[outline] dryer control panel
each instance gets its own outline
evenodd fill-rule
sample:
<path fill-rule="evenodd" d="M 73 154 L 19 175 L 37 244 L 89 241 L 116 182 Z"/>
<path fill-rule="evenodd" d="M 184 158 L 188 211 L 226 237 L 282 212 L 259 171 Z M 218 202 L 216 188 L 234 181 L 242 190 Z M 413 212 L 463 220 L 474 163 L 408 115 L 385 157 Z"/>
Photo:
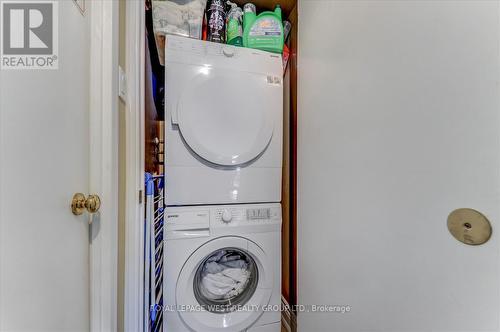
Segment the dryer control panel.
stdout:
<path fill-rule="evenodd" d="M 226 44 L 215 43 L 173 35 L 167 35 L 165 45 L 165 56 L 167 67 L 168 68 L 169 63 L 182 63 L 190 65 L 198 65 L 212 67 L 228 67 L 233 70 L 253 72 L 268 74 L 279 77 L 283 76 L 282 61 L 282 55 L 255 49 L 239 47 Z"/>

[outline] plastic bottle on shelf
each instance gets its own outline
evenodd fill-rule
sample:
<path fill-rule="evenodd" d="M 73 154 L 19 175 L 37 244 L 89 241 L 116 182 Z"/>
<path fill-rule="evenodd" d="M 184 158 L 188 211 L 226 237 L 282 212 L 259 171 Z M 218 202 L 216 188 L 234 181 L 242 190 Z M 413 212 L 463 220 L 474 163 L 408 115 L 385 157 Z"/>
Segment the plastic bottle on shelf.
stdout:
<path fill-rule="evenodd" d="M 284 38 L 285 43 L 288 40 L 289 34 L 291 30 L 292 27 L 290 22 L 288 21 L 283 21 Z"/>
<path fill-rule="evenodd" d="M 243 13 L 242 9 L 236 5 L 232 3 L 232 7 L 229 11 L 227 15 L 226 26 L 226 36 L 227 44 L 238 46 L 243 46 Z"/>
<path fill-rule="evenodd" d="M 255 6 L 250 3 L 244 6 L 243 27 L 243 46 L 251 48 L 263 50 L 276 53 L 282 53 L 284 42 L 284 35 L 281 11 L 280 5 L 276 6 L 274 12 L 266 11 L 258 15 L 255 12 Z"/>
<path fill-rule="evenodd" d="M 226 28 L 226 5 L 224 0 L 209 0 L 207 6 L 207 40 L 212 42 L 225 43 L 226 41 L 226 34 L 225 36 Z"/>
<path fill-rule="evenodd" d="M 244 5 L 243 10 L 245 13 L 248 12 L 255 14 L 256 14 L 256 6 L 252 3 L 248 3 Z"/>

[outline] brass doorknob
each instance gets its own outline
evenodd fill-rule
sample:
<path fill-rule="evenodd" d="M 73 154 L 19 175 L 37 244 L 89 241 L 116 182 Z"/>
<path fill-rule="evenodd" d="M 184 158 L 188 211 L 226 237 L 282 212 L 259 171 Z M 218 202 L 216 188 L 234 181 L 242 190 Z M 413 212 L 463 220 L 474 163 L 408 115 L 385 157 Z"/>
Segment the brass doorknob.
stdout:
<path fill-rule="evenodd" d="M 86 209 L 90 213 L 94 213 L 98 212 L 100 207 L 101 203 L 100 199 L 98 195 L 90 195 L 86 198 L 84 194 L 80 193 L 76 193 L 73 197 L 71 205 L 72 213 L 75 215 L 81 215 Z"/>

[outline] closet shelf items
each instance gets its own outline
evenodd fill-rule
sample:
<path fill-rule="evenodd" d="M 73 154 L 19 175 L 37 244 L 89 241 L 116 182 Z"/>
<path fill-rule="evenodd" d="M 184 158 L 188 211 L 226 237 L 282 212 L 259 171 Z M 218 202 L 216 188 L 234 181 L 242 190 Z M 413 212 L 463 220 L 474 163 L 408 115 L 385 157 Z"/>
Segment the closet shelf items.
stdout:
<path fill-rule="evenodd" d="M 285 69 L 289 55 L 289 50 L 286 43 L 291 27 L 290 22 L 282 20 L 282 8 L 277 2 L 272 10 L 258 9 L 254 3 L 249 2 L 242 6 L 238 1 L 233 2 L 226 0 L 158 0 L 152 2 L 153 20 L 153 26 L 160 64 L 164 65 L 165 35 L 169 34 L 237 46 L 262 50 L 274 53 L 283 54 L 283 64 Z"/>

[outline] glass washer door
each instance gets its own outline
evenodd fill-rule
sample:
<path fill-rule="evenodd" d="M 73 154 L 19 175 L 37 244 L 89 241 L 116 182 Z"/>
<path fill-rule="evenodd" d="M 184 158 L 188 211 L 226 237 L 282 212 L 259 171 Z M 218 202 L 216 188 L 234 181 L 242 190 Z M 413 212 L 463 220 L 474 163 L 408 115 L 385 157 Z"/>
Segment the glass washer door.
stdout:
<path fill-rule="evenodd" d="M 193 289 L 195 297 L 200 305 L 202 305 L 207 311 L 215 313 L 223 313 L 230 312 L 247 303 L 254 293 L 258 283 L 258 267 L 251 255 L 237 248 L 223 248 L 215 251 L 208 255 L 206 259 L 200 264 L 196 272 L 193 283 Z"/>
<path fill-rule="evenodd" d="M 274 267 L 270 264 L 271 260 L 258 244 L 248 239 L 237 236 L 224 236 L 209 241 L 202 245 L 189 256 L 181 270 L 176 285 L 176 305 L 178 309 L 178 313 L 184 324 L 194 331 L 214 332 L 225 331 L 242 331 L 251 326 L 262 314 L 265 306 L 269 303 L 273 289 Z M 196 279 L 203 275 L 200 270 L 212 258 L 214 262 L 221 259 L 224 254 L 234 260 L 239 260 L 248 264 L 246 271 L 254 273 L 252 265 L 256 267 L 257 275 L 255 279 L 251 279 L 246 283 L 242 280 L 245 285 L 231 293 L 222 291 L 214 302 L 222 303 L 223 310 L 206 310 L 212 308 L 204 306 L 201 302 L 214 298 L 207 296 L 200 296 L 205 290 L 199 289 L 195 291 Z M 225 304 L 227 299 L 231 299 L 231 303 L 239 302 L 244 310 L 229 310 Z M 225 300 L 223 295 L 230 295 Z M 232 254 L 241 255 L 235 258 Z M 216 292 L 218 288 L 210 288 Z M 235 308 L 230 304 L 229 309 Z M 255 280 L 256 286 L 252 285 Z"/>

